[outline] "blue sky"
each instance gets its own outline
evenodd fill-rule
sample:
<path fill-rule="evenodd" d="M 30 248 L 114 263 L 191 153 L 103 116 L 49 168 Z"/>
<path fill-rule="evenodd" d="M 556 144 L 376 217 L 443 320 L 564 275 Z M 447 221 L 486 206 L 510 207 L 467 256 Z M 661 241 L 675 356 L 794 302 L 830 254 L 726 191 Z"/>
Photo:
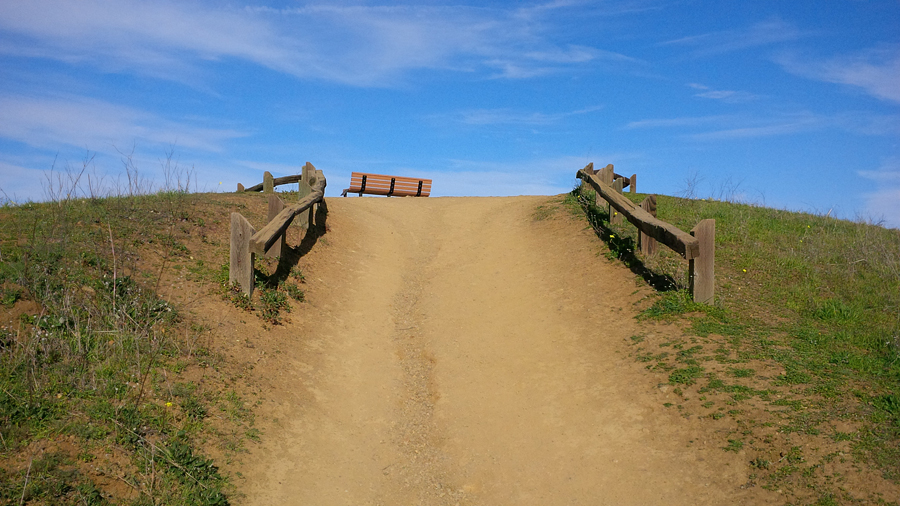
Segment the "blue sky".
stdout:
<path fill-rule="evenodd" d="M 107 189 L 122 188 L 127 155 L 142 177 L 162 185 L 165 158 L 193 172 L 200 190 L 225 191 L 261 181 L 262 170 L 287 176 L 308 160 L 327 173 L 329 197 L 340 194 L 353 170 L 434 178 L 434 195 L 558 194 L 572 189 L 575 172 L 589 162 L 615 165 L 618 173 L 637 173 L 639 191 L 678 195 L 693 187 L 695 196 L 737 199 L 770 206 L 878 220 L 900 228 L 900 1 L 754 2 L 718 1 L 392 2 L 175 2 L 30 0 L 0 2 L 0 199 L 41 200 L 47 196 L 47 170 L 79 170 L 88 158 L 88 172 Z"/>

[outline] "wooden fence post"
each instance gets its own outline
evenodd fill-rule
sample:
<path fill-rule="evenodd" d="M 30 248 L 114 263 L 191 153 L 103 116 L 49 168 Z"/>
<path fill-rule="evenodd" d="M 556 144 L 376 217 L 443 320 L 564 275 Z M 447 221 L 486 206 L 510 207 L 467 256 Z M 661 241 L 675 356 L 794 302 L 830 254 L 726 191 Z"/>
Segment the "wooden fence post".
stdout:
<path fill-rule="evenodd" d="M 613 184 L 614 174 L 614 167 L 611 163 L 605 167 L 599 170 L 598 174 L 599 178 L 603 183 L 611 186 Z"/>
<path fill-rule="evenodd" d="M 623 223 L 623 219 L 620 213 L 619 213 L 614 209 L 610 207 L 610 224 L 615 225 L 619 225 Z M 612 185 L 614 190 L 621 194 L 623 193 L 623 178 L 619 178 L 614 180 Z"/>
<path fill-rule="evenodd" d="M 315 182 L 316 174 L 315 168 L 308 161 L 303 167 L 301 173 L 301 179 L 298 183 L 298 190 L 299 198 L 302 199 L 311 193 L 312 193 L 312 186 Z M 315 205 L 310 208 L 310 212 L 298 215 L 296 221 L 300 228 L 304 230 L 308 230 L 314 210 Z M 301 230 L 301 241 L 303 232 Z"/>
<path fill-rule="evenodd" d="M 636 193 L 636 174 L 634 174 L 630 177 L 629 182 L 629 190 L 632 194 Z"/>
<path fill-rule="evenodd" d="M 657 251 L 657 241 L 643 232 L 639 232 L 639 247 L 642 253 L 647 256 L 655 255 Z M 646 211 L 654 217 L 657 217 L 657 212 L 656 195 L 648 195 L 641 204 L 641 208 Z"/>
<path fill-rule="evenodd" d="M 594 174 L 593 163 L 594 162 L 589 162 L 584 168 L 583 170 L 589 174 Z M 582 179 L 582 181 L 580 181 L 580 189 L 584 189 L 585 187 L 585 183 Z"/>
<path fill-rule="evenodd" d="M 715 219 L 703 219 L 691 230 L 690 234 L 699 240 L 699 257 L 689 260 L 689 274 L 691 291 L 695 302 L 710 304 L 714 303 L 715 287 L 715 279 L 714 275 L 715 265 Z"/>
<path fill-rule="evenodd" d="M 272 220 L 284 209 L 285 205 L 283 201 L 274 193 L 269 195 L 268 200 L 268 204 L 267 223 Z M 276 242 L 265 254 L 266 257 L 271 258 L 280 257 L 282 253 L 282 250 L 286 243 L 286 236 L 284 233 L 280 240 Z"/>
<path fill-rule="evenodd" d="M 240 213 L 231 213 L 230 261 L 229 278 L 229 284 L 238 283 L 243 293 L 250 297 L 254 287 L 254 265 L 255 255 L 250 250 L 250 239 L 256 231 L 248 221 Z"/>
<path fill-rule="evenodd" d="M 240 193 L 245 191 L 245 190 L 244 186 L 240 183 L 237 183 L 237 192 Z"/>
<path fill-rule="evenodd" d="M 269 171 L 264 172 L 263 185 L 263 193 L 274 193 L 274 178 Z"/>
<path fill-rule="evenodd" d="M 612 185 L 614 176 L 614 169 L 612 164 L 610 164 L 596 172 L 601 182 L 608 185 Z M 596 200 L 595 205 L 600 206 L 602 197 L 598 193 L 596 196 Z M 607 202 L 607 210 L 611 217 L 611 207 Z"/>

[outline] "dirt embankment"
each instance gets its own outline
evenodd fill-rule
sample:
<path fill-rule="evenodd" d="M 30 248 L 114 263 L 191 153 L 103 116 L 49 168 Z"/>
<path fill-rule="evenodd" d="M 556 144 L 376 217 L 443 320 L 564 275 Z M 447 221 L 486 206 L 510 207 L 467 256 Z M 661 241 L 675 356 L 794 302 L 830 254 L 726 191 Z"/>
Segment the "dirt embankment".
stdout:
<path fill-rule="evenodd" d="M 642 299 L 650 293 L 628 270 L 597 255 L 601 247 L 582 222 L 560 209 L 537 221 L 534 211 L 547 197 L 329 200 L 328 232 L 305 258 L 308 302 L 289 324 L 266 334 L 280 353 L 262 354 L 247 348 L 264 399 L 257 412 L 264 439 L 240 465 L 246 504 L 374 505 L 737 504 L 780 504 L 779 495 L 756 487 L 744 489 L 750 471 L 743 454 L 721 450 L 721 425 L 684 417 L 663 405 L 666 394 L 641 365 L 627 356 L 627 338 L 640 333 L 677 332 L 674 328 L 637 323 L 633 318 Z"/>

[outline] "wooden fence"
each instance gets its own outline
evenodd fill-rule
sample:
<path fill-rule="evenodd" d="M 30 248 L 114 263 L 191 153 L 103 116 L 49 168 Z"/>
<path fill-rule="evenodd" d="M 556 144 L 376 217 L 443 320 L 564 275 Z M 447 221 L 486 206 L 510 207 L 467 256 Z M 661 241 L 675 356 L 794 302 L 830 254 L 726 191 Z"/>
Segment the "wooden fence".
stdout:
<path fill-rule="evenodd" d="M 715 294 L 714 266 L 715 262 L 715 220 L 709 219 L 701 220 L 688 234 L 671 224 L 656 219 L 656 195 L 649 195 L 639 207 L 621 194 L 626 179 L 614 173 L 612 164 L 594 171 L 592 162 L 583 169 L 579 170 L 576 176 L 595 190 L 598 204 L 601 197 L 610 205 L 610 223 L 620 223 L 623 216 L 640 231 L 639 240 L 642 252 L 646 254 L 655 254 L 657 241 L 683 256 L 689 263 L 689 272 L 690 288 L 694 301 L 704 303 L 713 303 Z M 636 175 L 629 178 L 632 194 L 635 190 Z"/>
<path fill-rule="evenodd" d="M 307 230 L 315 217 L 315 205 L 323 201 L 326 182 L 323 172 L 315 169 L 308 161 L 303 168 L 301 174 L 274 179 L 269 172 L 265 172 L 263 183 L 246 189 L 238 183 L 238 192 L 251 191 L 262 191 L 269 194 L 268 209 L 268 223 L 258 231 L 241 214 L 236 212 L 231 214 L 231 230 L 229 282 L 238 284 L 245 295 L 250 296 L 254 288 L 254 263 L 256 254 L 266 255 L 271 257 L 280 256 L 285 243 L 285 232 L 296 216 L 301 215 L 298 224 Z M 274 192 L 274 186 L 298 182 L 300 198 L 296 204 L 286 205 Z"/>

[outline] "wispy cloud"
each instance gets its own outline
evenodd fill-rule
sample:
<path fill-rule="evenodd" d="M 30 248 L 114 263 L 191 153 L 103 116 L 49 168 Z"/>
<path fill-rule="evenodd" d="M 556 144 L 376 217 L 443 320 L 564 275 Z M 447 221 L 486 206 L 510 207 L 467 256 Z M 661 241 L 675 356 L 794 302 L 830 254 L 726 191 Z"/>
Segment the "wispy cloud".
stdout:
<path fill-rule="evenodd" d="M 624 129 L 659 128 L 691 128 L 696 131 L 679 134 L 685 138 L 698 141 L 706 141 L 779 136 L 829 129 L 835 129 L 859 135 L 874 136 L 891 136 L 900 134 L 900 116 L 881 115 L 864 112 L 848 112 L 832 115 L 823 115 L 805 111 L 787 114 L 773 114 L 769 116 L 731 115 L 721 115 L 652 119 L 633 121 L 625 125 Z"/>
<path fill-rule="evenodd" d="M 181 81 L 203 72 L 204 66 L 231 59 L 243 60 L 302 79 L 320 79 L 360 86 L 384 86 L 396 82 L 409 69 L 430 69 L 485 73 L 498 77 L 521 78 L 599 62 L 628 64 L 634 60 L 625 55 L 581 45 L 558 45 L 545 33 L 549 22 L 539 10 L 525 15 L 517 8 L 479 8 L 459 6 L 377 6 L 322 4 L 290 9 L 254 8 L 234 9 L 212 4 L 123 0 L 97 0 L 72 3 L 64 0 L 43 0 L 26 2 L 6 2 L 0 9 L 0 53 L 91 64 L 106 71 L 124 71 Z"/>
<path fill-rule="evenodd" d="M 19 204 L 32 200 L 37 200 L 40 196 L 40 186 L 45 180 L 45 172 L 30 168 L 24 167 L 16 163 L 10 163 L 0 160 L 0 175 L 11 176 L 0 179 L 0 204 L 6 203 Z"/>
<path fill-rule="evenodd" d="M 883 160 L 882 164 L 875 170 L 862 170 L 857 172 L 860 176 L 875 182 L 876 186 L 875 190 L 864 195 L 867 215 L 877 220 L 881 219 L 888 226 L 900 229 L 900 157 L 893 156 Z"/>
<path fill-rule="evenodd" d="M 0 96 L 0 137 L 17 141 L 34 147 L 54 150 L 63 145 L 94 150 L 128 146 L 138 141 L 167 145 L 176 144 L 181 147 L 211 152 L 220 152 L 225 141 L 246 135 L 234 130 L 212 128 L 173 121 L 144 111 L 99 100 L 81 97 L 38 98 L 21 96 Z"/>
<path fill-rule="evenodd" d="M 853 54 L 840 56 L 828 59 L 820 59 L 785 53 L 775 59 L 787 72 L 807 78 L 860 88 L 867 94 L 880 99 L 900 103 L 900 45 L 880 47 Z"/>
<path fill-rule="evenodd" d="M 716 55 L 753 48 L 767 46 L 799 39 L 810 34 L 797 28 L 797 27 L 778 18 L 758 23 L 743 29 L 712 32 L 684 37 L 664 42 L 660 45 L 687 48 L 693 57 L 702 57 Z"/>
<path fill-rule="evenodd" d="M 698 90 L 694 97 L 723 101 L 729 103 L 740 103 L 747 102 L 759 99 L 760 96 L 745 91 L 725 90 L 717 90 L 701 84 L 695 83 L 690 83 L 686 86 Z"/>
<path fill-rule="evenodd" d="M 715 115 L 713 116 L 685 117 L 656 119 L 648 119 L 629 122 L 624 128 L 629 129 L 654 128 L 671 128 L 697 126 L 723 123 L 734 119 L 734 116 Z"/>
<path fill-rule="evenodd" d="M 720 129 L 699 133 L 689 134 L 685 136 L 691 139 L 704 141 L 779 136 L 825 128 L 829 123 L 826 118 L 811 114 L 797 114 L 778 118 L 769 118 L 753 121 L 761 124 Z"/>
<path fill-rule="evenodd" d="M 604 106 L 594 106 L 572 111 L 557 113 L 523 112 L 510 109 L 479 109 L 462 111 L 450 116 L 453 121 L 469 125 L 523 125 L 527 126 L 546 125 L 557 123 L 567 118 L 587 114 L 601 110 Z"/>
<path fill-rule="evenodd" d="M 881 183 L 894 183 L 900 185 L 900 157 L 888 157 L 877 170 L 863 170 L 856 172 L 862 177 Z"/>

